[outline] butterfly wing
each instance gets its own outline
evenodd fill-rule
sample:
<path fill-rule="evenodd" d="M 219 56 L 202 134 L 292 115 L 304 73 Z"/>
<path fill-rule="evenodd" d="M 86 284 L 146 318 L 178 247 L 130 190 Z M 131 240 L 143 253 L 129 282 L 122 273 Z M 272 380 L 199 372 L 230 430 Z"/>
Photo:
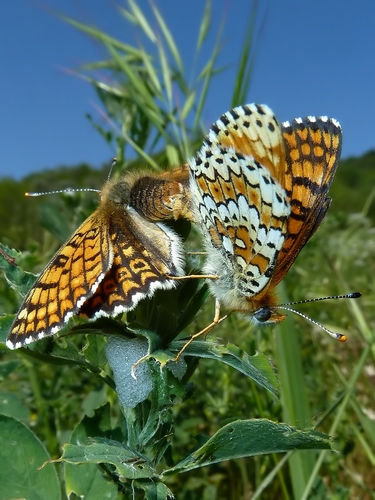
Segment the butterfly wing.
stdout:
<path fill-rule="evenodd" d="M 271 110 L 265 106 L 250 105 L 237 108 L 223 115 L 213 126 L 196 158 L 190 162 L 192 199 L 195 206 L 195 218 L 199 222 L 208 250 L 208 257 L 205 267 L 205 272 L 220 275 L 219 279 L 211 283 L 211 288 L 216 296 L 230 307 L 239 308 L 239 300 L 244 297 L 250 297 L 264 292 L 269 284 L 278 256 L 284 242 L 290 209 L 284 188 L 276 178 L 273 170 L 263 164 L 269 164 L 274 161 L 277 165 L 282 163 L 283 140 L 280 127 Z M 278 172 L 278 176 L 281 181 L 283 176 Z"/>
<path fill-rule="evenodd" d="M 288 235 L 279 256 L 272 282 L 273 286 L 277 285 L 285 275 L 303 247 L 315 232 L 323 219 L 331 201 L 327 195 L 338 165 L 342 144 L 342 133 L 340 125 L 336 120 L 323 117 L 308 117 L 283 123 L 282 127 L 286 156 L 286 164 L 285 187 L 291 208 L 291 213 L 288 223 Z"/>
<path fill-rule="evenodd" d="M 178 236 L 170 229 L 162 224 L 149 222 L 142 217 L 134 210 L 129 208 L 125 214 L 114 213 L 109 221 L 110 235 L 114 254 L 112 266 L 100 284 L 94 295 L 83 304 L 80 313 L 90 318 L 116 315 L 133 309 L 141 299 L 152 296 L 155 290 L 173 288 L 177 282 L 168 278 L 170 276 L 176 276 L 183 275 L 183 255 L 182 244 Z"/>
<path fill-rule="evenodd" d="M 245 156 L 251 157 L 258 163 L 264 166 L 270 173 L 274 180 L 277 180 L 282 187 L 284 187 L 284 168 L 283 168 L 285 156 L 284 143 L 281 135 L 280 124 L 272 111 L 267 105 L 255 104 L 246 104 L 248 105 L 239 106 L 222 115 L 218 121 L 212 126 L 207 138 L 207 142 L 216 143 L 226 148 L 231 148 Z"/>
<path fill-rule="evenodd" d="M 55 333 L 77 312 L 81 306 L 95 291 L 101 281 L 112 265 L 113 257 L 112 243 L 106 226 L 102 220 L 101 206 L 75 231 L 75 232 L 53 257 L 26 296 L 12 325 L 7 340 L 7 347 L 16 348 Z"/>

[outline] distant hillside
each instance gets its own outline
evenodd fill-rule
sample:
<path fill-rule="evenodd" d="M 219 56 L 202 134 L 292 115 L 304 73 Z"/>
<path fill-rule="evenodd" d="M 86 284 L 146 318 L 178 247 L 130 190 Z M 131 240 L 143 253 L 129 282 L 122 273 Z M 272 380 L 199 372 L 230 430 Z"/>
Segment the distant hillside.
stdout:
<path fill-rule="evenodd" d="M 330 210 L 335 211 L 340 211 L 348 213 L 362 211 L 375 193 L 375 150 L 372 150 L 360 157 L 350 157 L 341 161 L 336 175 L 330 190 L 330 194 L 333 200 Z M 375 201 L 372 201 L 369 206 L 367 215 L 375 222 Z"/>

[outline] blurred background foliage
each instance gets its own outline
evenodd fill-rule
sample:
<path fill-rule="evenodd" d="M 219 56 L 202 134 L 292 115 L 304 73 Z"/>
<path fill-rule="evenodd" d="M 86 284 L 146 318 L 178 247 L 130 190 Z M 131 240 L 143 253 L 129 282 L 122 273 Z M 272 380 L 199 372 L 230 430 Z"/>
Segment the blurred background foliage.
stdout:
<path fill-rule="evenodd" d="M 221 463 L 171 478 L 168 484 L 179 499 L 322 498 L 375 498 L 375 466 L 374 345 L 375 205 L 374 201 L 375 169 L 375 150 L 361 157 L 341 160 L 331 191 L 333 202 L 322 227 L 302 252 L 280 287 L 282 302 L 357 291 L 363 294 L 359 301 L 328 301 L 302 305 L 298 308 L 327 327 L 348 335 L 347 344 L 336 343 L 315 325 L 291 314 L 281 326 L 255 329 L 242 318 L 233 315 L 213 332 L 220 340 L 233 342 L 250 354 L 260 351 L 266 354 L 277 368 L 281 383 L 279 401 L 224 364 L 201 359 L 192 380 L 194 387 L 190 398 L 175 406 L 175 462 L 184 457 L 194 444 L 193 435 L 210 436 L 228 421 L 239 418 L 267 418 L 303 427 L 314 427 L 335 437 L 338 453 L 299 452 L 292 455 L 267 455 Z M 215 65 L 221 42 L 221 29 L 217 29 L 217 42 L 212 48 L 212 57 L 190 78 L 169 31 L 156 7 L 154 13 L 159 32 L 157 37 L 134 2 L 128 2 L 128 9 L 120 10 L 125 20 L 138 27 L 140 39 L 147 41 L 142 47 L 130 47 L 91 27 L 65 19 L 107 47 L 108 59 L 79 69 L 80 75 L 97 89 L 106 121 L 104 126 L 88 116 L 103 138 L 116 146 L 119 165 L 126 171 L 144 165 L 151 169 L 167 169 L 183 162 L 195 152 L 206 131 L 201 119 L 211 80 L 220 69 Z M 39 272 L 54 252 L 99 202 L 96 193 L 78 193 L 25 199 L 24 192 L 77 187 L 100 188 L 107 178 L 110 160 L 99 172 L 88 165 L 58 168 L 30 175 L 20 181 L 0 178 L 0 241 L 23 252 L 17 263 L 28 271 Z M 77 367 L 49 365 L 21 357 L 2 348 L 1 361 L 13 359 L 17 368 L 3 380 L 2 391 L 17 393 L 22 409 L 23 421 L 32 426 L 55 459 L 77 423 L 77 416 L 92 415 L 93 409 L 109 400 L 115 406 L 115 395 L 90 373 Z M 256 8 L 244 38 L 244 47 L 232 93 L 223 100 L 223 110 L 249 101 L 248 88 L 252 65 L 252 37 Z M 2 279 L 0 285 L 0 311 L 14 314 L 21 300 Z M 194 333 L 211 321 L 214 302 L 210 299 L 185 334 Z M 210 28 L 210 5 L 207 1 L 196 46 L 198 53 Z M 197 237 L 193 232 L 190 245 L 197 245 Z"/>

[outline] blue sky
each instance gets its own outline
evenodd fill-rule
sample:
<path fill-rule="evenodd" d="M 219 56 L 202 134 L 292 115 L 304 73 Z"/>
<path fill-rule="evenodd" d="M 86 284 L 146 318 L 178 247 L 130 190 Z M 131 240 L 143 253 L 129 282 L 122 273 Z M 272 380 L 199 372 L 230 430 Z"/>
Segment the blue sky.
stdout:
<path fill-rule="evenodd" d="M 51 14 L 46 7 L 57 10 L 104 30 L 128 43 L 136 44 L 134 33 L 118 12 L 116 5 L 126 6 L 125 0 L 39 0 L 0 1 L 0 47 L 1 61 L 0 84 L 0 125 L 1 129 L 0 176 L 20 178 L 29 173 L 62 165 L 74 165 L 84 161 L 99 167 L 113 157 L 114 153 L 85 118 L 85 112 L 96 116 L 94 91 L 87 83 L 67 73 L 63 68 L 76 68 L 82 63 L 102 59 L 104 55 L 101 48 L 81 33 Z M 375 148 L 375 0 L 362 0 L 356 3 L 339 0 L 317 0 L 310 2 L 303 0 L 260 0 L 257 49 L 254 70 L 247 101 L 266 103 L 272 108 L 281 121 L 304 115 L 328 115 L 339 120 L 344 130 L 343 157 L 360 155 Z M 230 65 L 229 69 L 217 79 L 210 92 L 204 112 L 207 127 L 229 108 L 234 75 L 251 9 L 251 0 L 213 0 L 213 22 L 216 27 L 225 18 L 221 65 Z M 176 39 L 184 59 L 189 64 L 192 60 L 204 4 L 203 0 L 155 0 Z M 147 8 L 147 0 L 138 0 L 138 6 Z"/>

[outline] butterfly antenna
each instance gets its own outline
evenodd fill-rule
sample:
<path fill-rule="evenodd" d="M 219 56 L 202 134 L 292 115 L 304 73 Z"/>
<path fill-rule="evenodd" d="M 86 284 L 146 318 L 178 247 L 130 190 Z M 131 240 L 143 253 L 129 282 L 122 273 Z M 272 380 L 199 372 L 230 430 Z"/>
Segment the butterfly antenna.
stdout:
<path fill-rule="evenodd" d="M 107 180 L 109 180 L 112 174 L 113 169 L 114 167 L 117 163 L 117 158 L 113 158 L 113 161 L 112 161 L 108 176 Z"/>
<path fill-rule="evenodd" d="M 309 321 L 317 326 L 327 333 L 336 340 L 344 343 L 347 339 L 346 335 L 334 332 L 325 327 L 320 323 L 314 320 L 308 316 L 294 309 L 288 307 L 288 306 L 306 303 L 331 299 L 353 299 L 361 297 L 361 293 L 357 292 L 353 292 L 345 295 L 329 296 L 317 298 L 309 299 L 301 300 L 303 301 L 292 302 L 275 307 L 275 309 L 282 309 L 287 311 L 292 312 Z"/>
<path fill-rule="evenodd" d="M 96 192 L 100 194 L 101 192 L 100 190 L 92 188 L 67 188 L 62 190 L 57 190 L 45 192 L 27 192 L 26 191 L 25 196 L 30 197 L 34 197 L 47 195 L 54 194 L 68 193 L 85 192 Z"/>
<path fill-rule="evenodd" d="M 47 195 L 54 194 L 68 193 L 85 192 L 95 192 L 101 194 L 101 190 L 100 190 L 93 188 L 65 188 L 67 189 L 60 190 L 56 190 L 45 192 L 27 192 L 26 191 L 25 196 L 30 197 L 34 197 Z M 117 162 L 117 158 L 114 158 L 111 164 L 110 170 L 108 176 L 108 180 L 110 179 L 113 169 Z"/>

